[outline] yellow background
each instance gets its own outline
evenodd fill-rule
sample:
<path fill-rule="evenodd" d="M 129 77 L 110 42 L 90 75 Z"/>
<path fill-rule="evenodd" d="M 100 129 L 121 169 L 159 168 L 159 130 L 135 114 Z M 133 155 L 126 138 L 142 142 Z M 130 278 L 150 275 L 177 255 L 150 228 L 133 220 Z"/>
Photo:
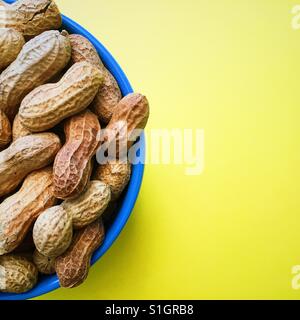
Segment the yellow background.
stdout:
<path fill-rule="evenodd" d="M 300 30 L 296 31 L 291 28 L 291 9 L 298 1 L 280 0 L 108 0 L 56 0 L 62 12 L 87 28 L 108 48 L 123 68 L 135 89 L 147 95 L 151 103 L 151 116 L 148 128 L 203 128 L 205 132 L 205 170 L 202 175 L 191 177 L 184 174 L 185 166 L 147 165 L 142 189 L 132 216 L 121 235 L 106 255 L 93 267 L 85 284 L 74 290 L 61 289 L 40 298 L 45 299 L 259 299 L 300 299 L 300 292 L 291 288 L 292 275 L 291 268 L 300 263 L 300 150 L 299 146 L 300 128 Z"/>

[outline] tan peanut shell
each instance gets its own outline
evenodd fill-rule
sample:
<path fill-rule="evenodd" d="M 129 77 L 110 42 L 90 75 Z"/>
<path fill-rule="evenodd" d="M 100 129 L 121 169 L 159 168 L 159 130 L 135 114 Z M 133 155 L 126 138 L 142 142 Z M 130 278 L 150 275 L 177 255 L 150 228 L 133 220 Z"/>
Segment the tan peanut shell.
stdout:
<path fill-rule="evenodd" d="M 89 270 L 91 257 L 93 253 L 102 243 L 104 239 L 105 233 L 103 224 L 101 219 L 96 221 L 84 228 L 75 232 L 73 240 L 71 245 L 65 253 L 57 258 L 55 263 L 55 267 L 58 278 L 61 286 L 67 288 L 71 288 L 81 285 L 87 277 Z"/>
<path fill-rule="evenodd" d="M 71 59 L 71 63 L 73 64 L 84 61 L 88 62 L 99 68 L 104 66 L 95 48 L 90 41 L 81 35 L 77 34 L 72 34 L 69 36 L 72 50 Z"/>
<path fill-rule="evenodd" d="M 12 134 L 11 125 L 8 118 L 2 110 L 0 110 L 0 148 L 4 148 L 6 145 L 10 143 Z"/>
<path fill-rule="evenodd" d="M 28 129 L 33 132 L 39 132 L 44 131 L 53 127 L 64 119 L 69 117 L 86 109 L 94 98 L 99 88 L 103 78 L 99 70 L 89 63 L 85 62 L 80 62 L 72 66 L 58 83 L 51 83 L 38 87 L 25 97 L 20 108 L 20 115 L 21 123 Z"/>
<path fill-rule="evenodd" d="M 13 255 L 6 255 L 0 257 L 0 291 L 4 292 L 15 293 L 23 293 L 28 291 L 34 287 L 37 282 L 38 276 L 38 272 L 36 266 L 26 258 L 21 256 Z"/>
<path fill-rule="evenodd" d="M 47 30 L 56 29 L 60 28 L 62 21 L 61 15 L 54 1 L 52 0 L 20 0 L 10 5 L 2 2 L 0 4 L 0 27 L 9 27 L 18 30 L 24 34 L 24 36 L 29 37 L 35 36 Z"/>
<path fill-rule="evenodd" d="M 66 33 L 57 31 L 47 31 L 27 42 L 23 47 L 16 60 L 0 74 L 0 110 L 1 108 L 12 121 L 17 112 L 21 102 L 25 96 L 35 88 L 45 83 L 66 66 L 70 58 L 71 52 L 70 42 Z"/>
<path fill-rule="evenodd" d="M 35 250 L 33 256 L 33 261 L 37 268 L 40 273 L 48 275 L 56 273 L 55 272 L 55 258 L 50 258 L 43 255 L 37 250 Z"/>
<path fill-rule="evenodd" d="M 44 167 L 50 164 L 54 159 L 54 158 L 61 146 L 59 138 L 54 133 L 43 133 L 26 136 L 18 139 L 14 142 L 6 149 L 0 153 L 0 196 L 8 194 L 17 188 L 17 187 L 28 174 L 33 171 Z"/>
<path fill-rule="evenodd" d="M 16 141 L 18 138 L 26 136 L 32 134 L 30 131 L 21 124 L 19 114 L 17 114 L 14 119 L 12 129 L 12 137 L 13 141 Z"/>
<path fill-rule="evenodd" d="M 0 255 L 6 254 L 11 252 L 21 244 L 29 230 L 40 213 L 51 206 L 55 205 L 56 201 L 53 195 L 53 178 L 52 167 L 48 167 L 34 172 L 27 176 L 20 190 L 16 193 L 3 201 L 0 206 Z"/>
<path fill-rule="evenodd" d="M 110 145 L 110 143 L 114 143 L 116 145 L 117 155 L 118 157 L 121 153 L 124 157 L 124 151 L 127 155 L 126 149 L 129 149 L 135 141 L 139 134 L 138 129 L 144 129 L 147 123 L 149 116 L 149 105 L 148 101 L 146 97 L 138 93 L 132 93 L 123 98 L 118 104 L 115 109 L 112 117 L 108 125 L 101 136 L 101 142 Z"/>
<path fill-rule="evenodd" d="M 122 97 L 120 89 L 117 82 L 110 72 L 106 69 L 97 52 L 95 48 L 89 40 L 82 36 L 77 34 L 70 35 L 70 40 L 72 49 L 72 53 L 71 60 L 74 63 L 82 61 L 86 61 L 91 63 L 97 67 L 102 71 L 104 79 L 102 84 L 92 104 L 92 108 L 95 113 L 99 116 L 101 123 L 107 124 L 110 120 L 112 116 L 114 109 Z"/>
<path fill-rule="evenodd" d="M 130 179 L 131 171 L 131 167 L 130 163 L 120 161 L 116 160 L 118 161 L 109 162 L 105 164 L 99 165 L 96 171 L 94 178 L 101 181 L 110 186 L 112 198 L 113 202 L 118 199 L 128 183 Z"/>
<path fill-rule="evenodd" d="M 22 34 L 16 30 L 11 28 L 0 28 L 0 71 L 4 69 L 16 59 L 23 46 L 26 43 Z"/>
<path fill-rule="evenodd" d="M 79 229 L 84 227 L 88 225 L 100 217 L 107 207 L 110 201 L 111 197 L 111 192 L 109 186 L 102 182 L 98 181 L 91 181 L 84 192 L 76 198 L 68 200 L 66 200 L 62 203 L 62 207 L 71 215 L 74 229 Z"/>
<path fill-rule="evenodd" d="M 94 155 L 98 147 L 100 138 L 100 125 L 97 116 L 88 110 L 68 119 L 65 124 L 66 143 L 56 156 L 53 168 L 54 176 L 54 195 L 60 199 L 66 199 L 74 196 L 74 192 L 78 189 L 84 177 L 85 171 L 91 159 Z"/>
<path fill-rule="evenodd" d="M 54 206 L 54 207 L 47 209 L 43 212 L 39 216 L 34 225 L 33 232 L 33 239 L 37 250 L 43 255 L 49 257 L 56 257 L 62 254 L 69 246 L 72 240 L 73 229 L 72 228 L 72 220 L 70 215 L 60 206 Z"/>

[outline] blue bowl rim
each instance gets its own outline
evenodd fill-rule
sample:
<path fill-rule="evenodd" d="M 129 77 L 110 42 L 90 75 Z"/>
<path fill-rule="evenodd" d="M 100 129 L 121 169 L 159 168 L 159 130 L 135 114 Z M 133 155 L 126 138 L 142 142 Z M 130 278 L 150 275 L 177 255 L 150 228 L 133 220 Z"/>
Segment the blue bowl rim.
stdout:
<path fill-rule="evenodd" d="M 93 265 L 100 259 L 113 244 L 125 226 L 127 221 L 130 216 L 136 202 L 142 183 L 144 171 L 145 147 L 145 137 L 142 133 L 140 144 L 140 155 L 141 163 L 132 166 L 132 175 L 117 216 L 107 231 L 104 243 L 95 252 L 90 263 Z M 93 44 L 97 50 L 104 64 L 116 79 L 120 87 L 123 96 L 133 92 L 133 90 L 125 74 L 117 62 L 105 47 L 90 33 L 87 30 L 71 19 L 63 15 L 63 26 L 68 32 L 80 34 L 89 39 Z M 42 277 L 42 278 L 33 289 L 25 293 L 20 294 L 0 293 L 0 300 L 23 300 L 37 297 L 50 292 L 60 287 L 58 279 L 56 275 Z M 14 0 L 4 0 L 8 3 L 14 2 Z"/>

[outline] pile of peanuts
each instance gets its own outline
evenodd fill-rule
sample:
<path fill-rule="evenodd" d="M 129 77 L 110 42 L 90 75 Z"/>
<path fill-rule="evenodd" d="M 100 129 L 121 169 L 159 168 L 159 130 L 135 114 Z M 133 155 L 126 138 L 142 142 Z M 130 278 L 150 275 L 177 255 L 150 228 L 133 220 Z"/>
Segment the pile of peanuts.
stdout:
<path fill-rule="evenodd" d="M 83 36 L 60 31 L 62 20 L 60 12 L 53 0 L 20 0 L 10 5 L 0 1 L 0 185 L 0 292 L 22 293 L 32 289 L 38 281 L 39 274 L 57 274 L 61 287 L 71 288 L 80 285 L 87 277 L 93 252 L 101 245 L 105 237 L 106 220 L 113 219 L 118 201 L 130 179 L 131 167 L 130 162 L 119 157 L 98 165 L 95 154 L 110 142 L 121 146 L 119 139 L 125 139 L 121 131 L 126 127 L 126 151 L 133 145 L 135 129 L 144 129 L 149 116 L 149 105 L 145 96 L 135 93 L 123 97 L 115 79 L 105 67 L 93 45 Z M 112 137 L 106 135 L 107 129 L 115 133 Z"/>

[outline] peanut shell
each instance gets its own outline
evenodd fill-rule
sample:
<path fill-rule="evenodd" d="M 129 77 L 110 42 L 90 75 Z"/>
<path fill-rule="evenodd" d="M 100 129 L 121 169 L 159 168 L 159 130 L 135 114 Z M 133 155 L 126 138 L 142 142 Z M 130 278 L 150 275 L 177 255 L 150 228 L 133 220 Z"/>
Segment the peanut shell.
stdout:
<path fill-rule="evenodd" d="M 85 176 L 85 171 L 91 159 L 94 155 L 98 147 L 100 138 L 100 125 L 97 116 L 88 110 L 70 118 L 66 121 L 65 126 L 66 142 L 62 149 L 58 153 L 55 159 L 53 170 L 54 174 L 54 195 L 60 199 L 65 199 L 76 196 L 75 195 L 78 191 L 82 191 L 80 187 L 83 183 L 83 180 L 87 180 Z"/>
<path fill-rule="evenodd" d="M 104 132 L 101 136 L 101 142 L 110 145 L 110 143 L 115 143 L 117 152 L 117 157 L 121 155 L 127 154 L 127 150 L 132 146 L 138 136 L 138 129 L 144 129 L 147 123 L 149 116 L 149 105 L 148 101 L 146 97 L 138 93 L 132 93 L 123 98 L 118 104 L 115 109 L 112 117 L 109 123 Z"/>
<path fill-rule="evenodd" d="M 34 172 L 27 176 L 20 190 L 16 193 L 3 201 L 0 206 L 0 255 L 6 254 L 13 251 L 15 249 L 21 244 L 29 230 L 40 213 L 51 206 L 55 205 L 56 201 L 55 197 L 53 195 L 53 180 L 52 167 L 48 167 Z"/>
<path fill-rule="evenodd" d="M 48 209 L 41 213 L 34 225 L 33 232 L 33 239 L 37 250 L 43 255 L 47 257 L 53 258 L 58 256 L 65 252 L 69 246 L 72 240 L 73 229 L 72 228 L 72 220 L 70 215 L 60 206 L 55 206 Z"/>
<path fill-rule="evenodd" d="M 11 28 L 0 28 L 0 49 L 1 47 L 0 54 L 0 70 L 4 69 L 16 59 L 23 46 L 25 42 L 23 35 L 19 32 L 18 31 Z"/>
<path fill-rule="evenodd" d="M 82 61 L 86 61 L 91 63 L 97 67 L 102 71 L 104 79 L 102 84 L 92 104 L 92 108 L 95 113 L 99 116 L 101 123 L 106 124 L 109 122 L 112 116 L 114 109 L 122 97 L 120 89 L 117 82 L 111 73 L 106 69 L 97 52 L 95 48 L 89 40 L 82 36 L 77 34 L 70 35 L 70 39 L 72 50 L 71 62 L 74 63 Z"/>
<path fill-rule="evenodd" d="M 22 125 L 20 121 L 20 117 L 19 114 L 17 114 L 14 119 L 13 123 L 12 132 L 12 137 L 13 141 L 15 141 L 19 138 L 32 134 L 29 130 Z"/>
<path fill-rule="evenodd" d="M 81 285 L 87 277 L 89 270 L 90 265 L 91 257 L 93 253 L 102 243 L 105 235 L 104 226 L 101 219 L 96 221 L 84 228 L 76 232 L 71 245 L 65 253 L 57 258 L 55 263 L 55 267 L 58 278 L 61 286 L 67 288 L 71 288 Z"/>
<path fill-rule="evenodd" d="M 50 258 L 43 255 L 37 250 L 36 249 L 33 255 L 33 261 L 37 268 L 40 273 L 48 275 L 56 273 L 55 272 L 55 258 Z"/>
<path fill-rule="evenodd" d="M 5 69 L 0 76 L 0 107 L 6 114 L 11 121 L 18 111 L 21 102 L 25 96 L 35 88 L 45 83 L 66 66 L 70 58 L 71 50 L 69 39 L 65 32 L 60 33 L 59 31 L 47 31 L 27 42 L 23 47 L 16 60 Z"/>
<path fill-rule="evenodd" d="M 3 148 L 10 143 L 12 134 L 11 125 L 8 118 L 2 110 L 0 110 L 0 148 Z"/>
<path fill-rule="evenodd" d="M 98 181 L 91 181 L 85 191 L 85 192 L 76 198 L 72 199 L 66 200 L 61 204 L 64 209 L 71 215 L 72 219 L 73 226 L 76 230 L 84 227 L 88 225 L 100 217 L 107 207 L 110 201 L 111 197 L 111 192 L 109 186 L 102 182 Z"/>
<path fill-rule="evenodd" d="M 15 293 L 23 293 L 28 291 L 33 288 L 37 281 L 38 277 L 38 273 L 37 269 L 34 264 L 24 257 L 21 256 L 11 255 L 0 256 L 0 291 L 4 292 Z"/>
<path fill-rule="evenodd" d="M 61 146 L 59 138 L 54 133 L 43 133 L 39 134 L 30 135 L 18 139 L 14 142 L 6 149 L 0 153 L 0 196 L 6 195 L 14 191 L 26 176 L 31 172 L 47 166 L 53 161 L 55 156 L 59 150 Z"/>
<path fill-rule="evenodd" d="M 99 165 L 96 171 L 94 178 L 101 181 L 110 186 L 112 198 L 112 202 L 118 199 L 127 185 L 130 179 L 131 171 L 131 167 L 130 163 L 126 162 L 118 161 L 110 162 L 102 165 Z"/>
<path fill-rule="evenodd" d="M 62 21 L 61 15 L 54 1 L 52 0 L 19 0 L 12 4 L 7 4 L 2 2 L 0 5 L 0 27 L 9 27 L 18 30 L 23 33 L 27 37 L 32 37 L 37 35 L 47 30 L 55 29 L 59 29 L 61 27 Z"/>
<path fill-rule="evenodd" d="M 86 109 L 93 100 L 99 88 L 102 81 L 102 76 L 100 71 L 92 65 L 86 62 L 80 62 L 72 66 L 58 83 L 51 83 L 38 87 L 26 96 L 22 102 L 19 113 L 21 122 L 26 128 L 33 132 L 40 132 L 51 128 L 63 120 Z"/>

